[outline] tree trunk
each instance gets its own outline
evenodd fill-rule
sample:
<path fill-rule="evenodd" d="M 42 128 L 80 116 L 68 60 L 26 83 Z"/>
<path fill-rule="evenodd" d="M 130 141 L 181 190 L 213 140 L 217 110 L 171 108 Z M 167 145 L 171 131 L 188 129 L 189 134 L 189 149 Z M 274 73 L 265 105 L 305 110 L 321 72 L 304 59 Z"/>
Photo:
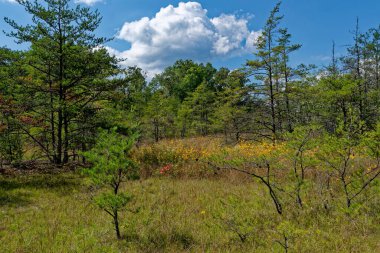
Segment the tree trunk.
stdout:
<path fill-rule="evenodd" d="M 158 142 L 159 140 L 159 126 L 157 120 L 154 120 L 153 124 L 154 126 L 154 132 L 155 142 Z"/>
<path fill-rule="evenodd" d="M 272 128 L 271 128 L 273 136 L 273 141 L 276 141 L 277 137 L 276 139 L 277 132 L 276 125 L 276 119 L 275 102 L 273 86 L 272 73 L 272 72 L 270 69 L 269 79 L 270 85 L 269 83 L 270 93 L 270 98 L 271 116 L 271 122 Z"/>
<path fill-rule="evenodd" d="M 271 117 L 271 123 L 272 127 L 271 129 L 273 136 L 273 142 L 275 142 L 277 138 L 276 137 L 277 133 L 276 124 L 276 120 L 275 101 L 274 93 L 273 80 L 273 72 L 272 65 L 270 62 L 269 65 L 268 71 L 269 77 L 269 87 L 270 97 Z M 268 43 L 269 61 L 271 61 L 272 53 L 271 45 L 271 41 L 272 39 L 270 33 L 268 36 Z"/>
<path fill-rule="evenodd" d="M 58 110 L 58 118 L 57 133 L 57 137 L 56 160 L 56 164 L 62 164 L 62 131 L 63 123 L 62 110 L 60 107 Z"/>
<path fill-rule="evenodd" d="M 117 238 L 118 239 L 120 240 L 121 239 L 121 235 L 119 226 L 118 215 L 118 211 L 116 210 L 113 211 L 113 215 L 115 230 Z"/>
<path fill-rule="evenodd" d="M 64 116 L 64 120 L 63 118 L 64 126 L 64 148 L 63 161 L 64 165 L 66 163 L 68 163 L 69 159 L 68 153 L 69 147 L 69 128 L 68 123 L 69 125 L 67 113 L 65 109 Z"/>
<path fill-rule="evenodd" d="M 58 141 L 57 146 L 57 157 L 56 164 L 61 165 L 62 163 L 62 146 L 63 125 L 63 112 L 62 107 L 64 103 L 64 90 L 63 86 L 64 72 L 64 64 L 63 47 L 64 43 L 63 38 L 63 32 L 61 28 L 61 20 L 59 17 L 58 21 L 59 43 L 59 77 L 58 75 L 59 83 L 59 103 L 58 116 L 57 137 Z M 59 13 L 61 13 L 61 5 L 59 8 Z"/>

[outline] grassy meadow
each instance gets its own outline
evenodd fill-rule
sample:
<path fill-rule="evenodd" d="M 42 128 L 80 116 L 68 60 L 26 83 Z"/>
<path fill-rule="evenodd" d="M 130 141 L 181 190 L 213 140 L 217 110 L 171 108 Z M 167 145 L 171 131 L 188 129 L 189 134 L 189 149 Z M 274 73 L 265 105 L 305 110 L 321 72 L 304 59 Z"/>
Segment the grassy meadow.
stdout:
<path fill-rule="evenodd" d="M 30 253 L 197 252 L 362 253 L 380 253 L 380 32 L 379 19 L 380 1 L 339 1 L 339 11 L 325 11 L 321 22 L 309 22 L 313 16 L 319 17 L 327 5 L 321 1 L 275 1 L 209 1 L 205 4 L 195 1 L 164 1 L 146 4 L 142 1 L 75 0 L 0 0 L 0 12 L 4 35 L 0 40 L 0 253 Z M 302 36 L 310 44 L 303 50 Z M 332 45 L 322 46 L 325 36 Z"/>
<path fill-rule="evenodd" d="M 133 196 L 132 200 L 120 214 L 122 240 L 116 240 L 111 217 L 93 203 L 92 197 L 102 190 L 91 186 L 90 180 L 81 174 L 80 170 L 48 173 L 26 171 L 14 173 L 6 173 L 0 177 L 0 252 L 187 252 L 380 252 L 380 214 L 378 185 L 365 192 L 367 202 L 347 210 L 344 205 L 344 198 L 337 186 L 328 208 L 321 204 L 321 197 L 316 188 L 310 184 L 303 192 L 304 208 L 298 208 L 291 197 L 281 196 L 284 212 L 280 216 L 276 211 L 265 186 L 251 177 L 237 172 L 215 170 L 201 160 L 212 156 L 221 149 L 222 141 L 208 138 L 197 138 L 180 141 L 165 141 L 152 145 L 142 145 L 136 149 L 133 155 L 140 164 L 141 176 L 139 180 L 126 182 L 120 190 Z M 243 144 L 225 147 L 232 152 L 235 148 L 240 156 L 248 155 L 242 150 L 252 150 L 255 154 L 268 152 L 269 144 Z"/>

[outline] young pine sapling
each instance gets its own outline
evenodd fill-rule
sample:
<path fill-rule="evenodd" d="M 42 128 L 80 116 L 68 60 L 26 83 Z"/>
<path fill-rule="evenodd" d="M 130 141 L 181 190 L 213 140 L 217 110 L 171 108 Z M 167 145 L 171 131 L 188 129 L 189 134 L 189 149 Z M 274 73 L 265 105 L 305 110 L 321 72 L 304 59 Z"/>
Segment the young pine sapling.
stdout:
<path fill-rule="evenodd" d="M 131 158 L 130 156 L 130 152 L 137 138 L 136 134 L 126 137 L 117 133 L 117 129 L 115 128 L 108 131 L 106 130 L 102 130 L 99 135 L 97 143 L 90 151 L 83 153 L 84 156 L 92 166 L 89 168 L 84 170 L 84 173 L 89 176 L 95 185 L 102 186 L 107 186 L 113 191 L 102 193 L 94 198 L 96 204 L 113 218 L 117 238 L 121 239 L 119 224 L 119 211 L 127 205 L 131 201 L 131 196 L 125 193 L 120 193 L 120 186 L 125 180 L 137 178 L 137 166 Z"/>

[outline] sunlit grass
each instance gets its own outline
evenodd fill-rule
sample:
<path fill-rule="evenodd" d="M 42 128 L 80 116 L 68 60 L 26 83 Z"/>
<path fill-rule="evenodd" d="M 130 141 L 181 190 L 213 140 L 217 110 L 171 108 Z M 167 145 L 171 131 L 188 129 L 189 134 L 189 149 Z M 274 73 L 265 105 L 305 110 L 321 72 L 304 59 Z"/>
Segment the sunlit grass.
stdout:
<path fill-rule="evenodd" d="M 247 181 L 240 183 L 223 179 L 171 179 L 163 176 L 141 181 L 128 182 L 123 191 L 134 194 L 134 201 L 121 216 L 123 240 L 116 241 L 110 217 L 91 203 L 91 195 L 95 192 L 88 188 L 87 180 L 76 174 L 67 173 L 60 175 L 40 175 L 9 177 L 1 177 L 0 222 L 0 252 L 187 252 L 284 252 L 277 241 L 282 241 L 282 233 L 288 233 L 290 252 L 376 252 L 380 250 L 379 240 L 380 232 L 380 218 L 378 213 L 368 212 L 354 217 L 346 215 L 337 208 L 328 213 L 316 208 L 313 202 L 314 196 L 308 196 L 305 201 L 309 203 L 304 210 L 289 211 L 281 218 L 275 211 L 264 188 L 254 182 Z M 247 234 L 246 240 L 242 242 L 238 234 Z"/>

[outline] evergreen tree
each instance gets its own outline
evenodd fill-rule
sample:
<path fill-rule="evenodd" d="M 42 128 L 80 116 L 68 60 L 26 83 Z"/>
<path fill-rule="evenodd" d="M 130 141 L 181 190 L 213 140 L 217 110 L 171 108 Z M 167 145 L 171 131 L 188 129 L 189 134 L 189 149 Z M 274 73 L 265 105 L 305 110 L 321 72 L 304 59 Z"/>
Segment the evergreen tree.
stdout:
<path fill-rule="evenodd" d="M 37 1 L 17 0 L 18 3 L 24 7 L 27 13 L 32 15 L 32 24 L 24 26 L 17 23 L 11 19 L 5 17 L 5 21 L 14 29 L 8 35 L 15 38 L 18 43 L 30 43 L 30 50 L 26 53 L 25 64 L 26 76 L 21 84 L 24 92 L 19 102 L 25 108 L 26 116 L 36 123 L 32 126 L 23 125 L 22 129 L 41 149 L 51 161 L 57 164 L 67 163 L 69 159 L 69 153 L 74 144 L 73 139 L 81 126 L 79 122 L 83 117 L 83 110 L 94 105 L 95 101 L 100 99 L 104 92 L 114 89 L 118 82 L 111 82 L 108 78 L 118 73 L 117 61 L 106 52 L 101 46 L 108 39 L 97 37 L 94 33 L 101 21 L 100 15 L 97 11 L 93 12 L 88 8 L 79 7 L 71 8 L 68 0 L 51 0 Z"/>
<path fill-rule="evenodd" d="M 274 142 L 278 137 L 279 120 L 278 117 L 278 95 L 276 87 L 276 67 L 279 66 L 279 56 L 276 52 L 278 51 L 278 45 L 275 44 L 278 37 L 279 30 L 278 26 L 283 17 L 279 14 L 281 2 L 279 2 L 271 12 L 269 17 L 267 20 L 264 28 L 256 43 L 257 52 L 253 53 L 257 59 L 248 61 L 247 64 L 250 68 L 250 70 L 255 79 L 259 83 L 255 85 L 255 92 L 260 94 L 260 98 L 264 96 L 268 103 L 269 107 L 269 121 L 264 121 L 263 123 L 264 127 L 270 130 Z"/>

